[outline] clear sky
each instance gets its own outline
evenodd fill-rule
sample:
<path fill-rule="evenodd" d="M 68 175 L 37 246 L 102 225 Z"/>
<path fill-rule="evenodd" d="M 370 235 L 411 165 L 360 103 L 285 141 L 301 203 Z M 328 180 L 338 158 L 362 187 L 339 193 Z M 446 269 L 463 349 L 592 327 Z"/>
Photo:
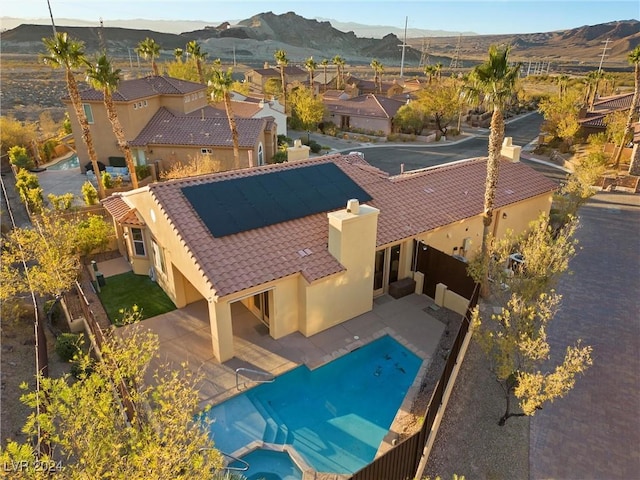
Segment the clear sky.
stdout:
<path fill-rule="evenodd" d="M 49 0 L 55 17 L 96 21 L 101 17 L 107 26 L 110 20 L 139 19 L 164 20 L 191 20 L 204 21 L 215 25 L 227 20 L 242 20 L 259 13 L 270 11 L 280 14 L 292 11 L 306 18 L 322 18 L 371 25 L 382 25 L 403 28 L 407 16 L 409 28 L 416 28 L 462 32 L 469 31 L 482 34 L 519 33 L 531 33 L 573 28 L 619 20 L 640 19 L 640 2 L 636 0 L 470 0 L 425 0 L 403 1 L 375 0 L 300 0 L 296 1 L 200 0 Z M 31 19 L 48 17 L 47 0 L 3 0 L 0 14 L 4 16 Z"/>

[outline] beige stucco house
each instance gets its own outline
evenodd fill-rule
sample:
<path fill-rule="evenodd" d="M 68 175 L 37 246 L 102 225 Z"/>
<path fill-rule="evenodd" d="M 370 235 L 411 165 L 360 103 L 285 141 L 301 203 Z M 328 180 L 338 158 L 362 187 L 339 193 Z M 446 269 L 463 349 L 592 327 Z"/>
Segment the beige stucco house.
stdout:
<path fill-rule="evenodd" d="M 165 76 L 149 76 L 143 78 L 122 80 L 113 95 L 114 104 L 137 165 L 154 164 L 160 168 L 168 168 L 176 161 L 184 162 L 199 155 L 211 155 L 220 161 L 222 170 L 234 168 L 232 139 L 226 115 L 208 107 L 207 86 L 198 83 Z M 268 161 L 275 152 L 277 124 L 272 116 L 258 119 L 236 118 L 240 139 L 241 167 Z M 114 158 L 122 157 L 104 106 L 102 92 L 94 89 L 80 91 L 83 107 L 89 123 L 98 160 L 108 166 Z M 75 115 L 70 115 L 75 142 L 82 169 L 89 161 L 87 149 L 81 138 L 81 129 Z M 72 110 L 69 97 L 62 100 Z"/>
<path fill-rule="evenodd" d="M 102 202 L 114 219 L 120 248 L 137 274 L 151 275 L 179 307 L 206 299 L 214 354 L 220 362 L 234 357 L 232 304 L 240 302 L 266 325 L 271 336 L 276 339 L 297 331 L 308 337 L 372 309 L 373 298 L 386 292 L 397 281 L 415 276 L 417 250 L 432 248 L 463 259 L 474 255 L 480 248 L 486 159 L 478 158 L 393 177 L 366 163 L 358 154 L 325 156 L 298 162 L 272 165 L 152 184 L 130 192 L 114 194 Z M 555 184 L 526 165 L 503 159 L 495 202 L 493 233 L 499 237 L 508 229 L 521 231 L 542 212 L 549 212 Z"/>
<path fill-rule="evenodd" d="M 361 95 L 351 98 L 344 98 L 344 94 L 337 96 L 332 92 L 322 98 L 326 108 L 323 120 L 332 122 L 343 130 L 356 130 L 387 135 L 393 132 L 393 119 L 400 107 L 404 105 L 404 102 L 376 94 L 369 94 Z"/>
<path fill-rule="evenodd" d="M 257 89 L 258 91 L 263 92 L 267 82 L 271 79 L 276 79 L 279 83 L 281 80 L 281 74 L 279 66 L 270 67 L 268 63 L 265 63 L 264 68 L 254 69 L 250 70 L 245 73 L 245 81 L 249 83 L 252 87 Z M 294 65 L 289 65 L 284 67 L 285 81 L 288 84 L 295 82 L 304 82 L 308 80 L 309 76 L 308 72 Z"/>

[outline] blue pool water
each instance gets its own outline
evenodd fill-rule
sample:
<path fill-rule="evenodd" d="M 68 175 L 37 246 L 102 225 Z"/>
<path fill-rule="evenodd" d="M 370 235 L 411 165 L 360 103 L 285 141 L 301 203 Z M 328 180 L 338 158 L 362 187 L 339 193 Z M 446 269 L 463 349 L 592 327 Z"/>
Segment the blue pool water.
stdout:
<path fill-rule="evenodd" d="M 249 480 L 302 480 L 302 472 L 294 463 L 287 452 L 280 452 L 262 449 L 258 449 L 242 457 L 242 459 L 250 465 L 249 469 L 241 473 Z M 240 468 L 244 465 L 239 462 L 230 464 L 230 467 L 236 467 Z"/>
<path fill-rule="evenodd" d="M 211 434 L 217 448 L 230 454 L 254 441 L 292 445 L 310 466 L 319 472 L 353 473 L 372 461 L 420 367 L 421 359 L 390 337 L 386 336 L 312 371 L 305 366 L 298 367 L 277 378 L 274 383 L 262 384 L 210 409 L 205 415 L 212 421 Z"/>
<path fill-rule="evenodd" d="M 66 170 L 79 167 L 79 161 L 78 156 L 74 154 L 66 159 L 60 161 L 54 164 L 47 167 L 48 169 L 53 170 Z"/>

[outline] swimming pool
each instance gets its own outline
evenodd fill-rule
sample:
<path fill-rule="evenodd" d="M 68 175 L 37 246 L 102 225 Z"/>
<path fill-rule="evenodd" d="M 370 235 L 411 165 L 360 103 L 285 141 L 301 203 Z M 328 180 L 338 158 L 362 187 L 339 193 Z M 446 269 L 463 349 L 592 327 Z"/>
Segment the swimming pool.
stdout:
<path fill-rule="evenodd" d="M 295 464 L 287 453 L 263 449 L 257 449 L 241 458 L 249 464 L 249 469 L 241 473 L 249 480 L 302 480 L 302 472 Z M 239 462 L 230 463 L 230 467 L 242 468 L 243 464 Z"/>
<path fill-rule="evenodd" d="M 80 166 L 78 157 L 75 153 L 73 155 L 63 160 L 58 161 L 54 164 L 48 166 L 47 168 L 51 170 L 66 170 L 76 168 Z"/>
<path fill-rule="evenodd" d="M 275 382 L 257 386 L 212 408 L 205 414 L 212 423 L 210 433 L 218 449 L 227 453 L 236 452 L 253 442 L 291 445 L 312 468 L 319 472 L 354 473 L 372 461 L 421 365 L 421 359 L 388 335 L 312 371 L 305 366 L 298 367 L 276 378 Z"/>

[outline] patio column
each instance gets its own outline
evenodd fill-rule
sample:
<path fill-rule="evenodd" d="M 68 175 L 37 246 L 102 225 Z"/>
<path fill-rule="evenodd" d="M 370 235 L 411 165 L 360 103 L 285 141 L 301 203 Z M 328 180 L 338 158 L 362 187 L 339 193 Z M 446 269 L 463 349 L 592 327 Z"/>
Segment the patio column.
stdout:
<path fill-rule="evenodd" d="M 223 362 L 229 360 L 234 356 L 232 323 L 231 308 L 229 302 L 223 302 L 217 303 L 209 299 L 208 304 L 213 351 L 215 357 L 218 361 Z"/>

